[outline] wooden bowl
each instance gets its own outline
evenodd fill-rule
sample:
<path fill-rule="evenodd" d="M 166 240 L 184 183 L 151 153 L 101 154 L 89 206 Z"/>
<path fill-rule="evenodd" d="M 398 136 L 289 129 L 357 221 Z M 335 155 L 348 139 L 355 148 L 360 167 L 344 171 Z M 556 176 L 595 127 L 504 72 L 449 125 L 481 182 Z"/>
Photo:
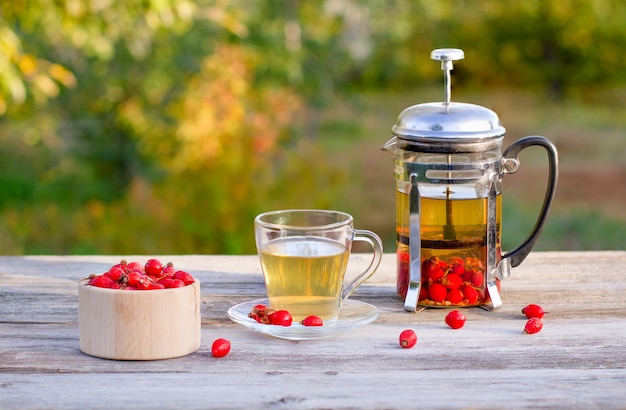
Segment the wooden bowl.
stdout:
<path fill-rule="evenodd" d="M 120 290 L 95 287 L 79 283 L 79 330 L 81 351 L 89 355 L 102 358 L 120 360 L 150 360 L 165 359 L 183 356 L 198 351 L 201 341 L 200 284 L 197 280 L 186 287 L 160 290 Z"/>

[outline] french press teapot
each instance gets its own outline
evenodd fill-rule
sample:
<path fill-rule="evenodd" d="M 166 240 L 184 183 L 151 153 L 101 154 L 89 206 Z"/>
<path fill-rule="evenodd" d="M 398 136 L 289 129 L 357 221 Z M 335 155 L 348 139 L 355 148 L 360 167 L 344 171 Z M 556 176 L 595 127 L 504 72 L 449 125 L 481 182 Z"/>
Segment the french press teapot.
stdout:
<path fill-rule="evenodd" d="M 451 102 L 450 72 L 453 68 L 453 61 L 463 59 L 465 54 L 460 49 L 438 49 L 431 52 L 431 59 L 439 61 L 444 72 L 445 100 L 437 103 L 424 103 L 409 107 L 402 111 L 392 129 L 393 136 L 381 147 L 394 154 L 396 190 L 396 224 L 397 290 L 407 311 L 416 311 L 418 306 L 441 307 L 481 306 L 490 309 L 501 307 L 500 281 L 510 276 L 511 268 L 519 265 L 529 253 L 538 239 L 547 219 L 554 196 L 558 175 L 558 156 L 556 148 L 551 141 L 541 136 L 530 136 L 519 139 L 502 152 L 502 144 L 505 131 L 494 112 L 484 107 L 472 104 Z M 518 153 L 529 146 L 541 146 L 547 151 L 549 166 L 548 183 L 541 211 L 532 232 L 519 246 L 504 254 L 501 248 L 502 209 L 501 188 L 504 174 L 517 172 L 520 164 Z"/>

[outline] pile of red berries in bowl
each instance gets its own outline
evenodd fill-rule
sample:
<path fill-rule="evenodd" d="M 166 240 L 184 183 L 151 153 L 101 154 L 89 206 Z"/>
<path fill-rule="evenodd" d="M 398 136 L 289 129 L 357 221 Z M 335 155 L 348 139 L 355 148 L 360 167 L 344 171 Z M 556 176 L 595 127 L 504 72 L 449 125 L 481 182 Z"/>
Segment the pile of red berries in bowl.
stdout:
<path fill-rule="evenodd" d="M 157 259 L 149 259 L 145 264 L 123 261 L 108 268 L 104 273 L 91 275 L 78 283 L 79 326 L 80 348 L 84 353 L 96 357 L 119 360 L 153 360 L 180 357 L 197 351 L 201 343 L 200 282 L 184 270 L 176 269 L 172 263 L 163 264 Z"/>
<path fill-rule="evenodd" d="M 90 275 L 86 284 L 102 288 L 130 290 L 152 290 L 184 287 L 191 284 L 195 281 L 192 275 L 185 271 L 176 269 L 172 263 L 162 264 L 160 260 L 156 259 L 150 259 L 143 265 L 138 262 L 127 262 L 123 260 L 119 263 L 114 265 L 107 271 L 99 275 L 94 274 Z"/>

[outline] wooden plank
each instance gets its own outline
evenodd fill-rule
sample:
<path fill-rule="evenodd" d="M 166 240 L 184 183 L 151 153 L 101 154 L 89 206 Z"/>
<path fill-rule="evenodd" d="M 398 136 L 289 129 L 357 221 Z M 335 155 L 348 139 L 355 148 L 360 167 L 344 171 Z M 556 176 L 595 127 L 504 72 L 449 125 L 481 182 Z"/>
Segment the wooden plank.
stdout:
<path fill-rule="evenodd" d="M 2 335 L 0 342 L 0 371 L 34 371 L 44 373 L 84 371 L 151 371 L 202 372 L 210 368 L 225 363 L 244 372 L 259 370 L 255 357 L 266 361 L 265 365 L 276 364 L 268 370 L 306 370 L 331 367 L 335 371 L 366 371 L 375 372 L 379 369 L 391 370 L 403 368 L 409 360 L 413 370 L 447 370 L 546 368 L 556 369 L 621 368 L 626 367 L 626 352 L 624 347 L 626 319 L 617 319 L 612 323 L 600 323 L 594 318 L 567 320 L 550 319 L 541 333 L 531 336 L 522 334 L 524 320 L 517 318 L 492 318 L 488 320 L 471 318 L 461 331 L 452 331 L 443 324 L 444 311 L 432 311 L 427 314 L 438 317 L 436 321 L 413 323 L 376 322 L 370 325 L 330 339 L 298 342 L 281 340 L 249 331 L 235 324 L 205 326 L 202 330 L 202 344 L 197 353 L 176 360 L 128 362 L 96 359 L 81 353 L 78 348 L 78 332 L 74 326 L 42 325 L 18 325 L 0 324 Z M 205 361 L 210 355 L 210 343 L 219 336 L 233 341 L 233 350 L 226 361 Z M 408 327 L 415 329 L 419 337 L 417 349 L 399 349 L 397 338 L 401 330 Z"/>
<path fill-rule="evenodd" d="M 79 374 L 13 375 L 10 380 L 0 373 L 0 404 L 5 408 L 35 408 L 96 409 L 127 408 L 140 409 L 163 408 L 206 409 L 210 408 L 227 409 L 257 408 L 278 409 L 365 409 L 380 408 L 391 409 L 420 408 L 439 409 L 462 408 L 516 408 L 610 409 L 623 408 L 624 388 L 626 377 L 625 370 L 572 370 L 566 373 L 546 369 L 538 379 L 534 370 L 476 370 L 460 374 L 456 371 L 441 371 L 417 372 L 402 370 L 382 371 L 374 375 L 363 372 L 336 372 L 332 371 L 306 372 L 288 370 L 261 372 L 247 374 L 231 368 L 228 372 L 193 374 L 193 378 L 180 373 L 147 374 L 142 377 L 135 374 Z M 36 392 L 36 405 L 28 398 Z"/>

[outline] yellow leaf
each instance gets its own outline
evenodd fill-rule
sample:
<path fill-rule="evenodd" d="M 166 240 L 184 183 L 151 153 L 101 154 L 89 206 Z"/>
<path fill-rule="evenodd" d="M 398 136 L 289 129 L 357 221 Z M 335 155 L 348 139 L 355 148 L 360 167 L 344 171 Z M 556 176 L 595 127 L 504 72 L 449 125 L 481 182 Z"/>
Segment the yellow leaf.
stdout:
<path fill-rule="evenodd" d="M 37 59 L 33 56 L 28 54 L 24 54 L 19 56 L 17 60 L 17 64 L 19 68 L 26 77 L 30 76 L 34 74 L 37 69 L 38 64 Z"/>
<path fill-rule="evenodd" d="M 38 74 L 34 80 L 35 85 L 41 90 L 46 97 L 56 97 L 59 92 L 59 88 L 55 82 L 48 76 L 44 74 Z"/>
<path fill-rule="evenodd" d="M 76 86 L 76 78 L 73 73 L 62 66 L 57 64 L 51 64 L 48 70 L 48 72 L 51 77 L 65 86 L 70 88 Z"/>
<path fill-rule="evenodd" d="M 19 75 L 18 75 L 12 70 L 11 70 L 4 73 L 5 81 L 9 89 L 9 91 L 13 100 L 17 105 L 21 104 L 25 101 L 27 92 L 25 87 Z"/>

